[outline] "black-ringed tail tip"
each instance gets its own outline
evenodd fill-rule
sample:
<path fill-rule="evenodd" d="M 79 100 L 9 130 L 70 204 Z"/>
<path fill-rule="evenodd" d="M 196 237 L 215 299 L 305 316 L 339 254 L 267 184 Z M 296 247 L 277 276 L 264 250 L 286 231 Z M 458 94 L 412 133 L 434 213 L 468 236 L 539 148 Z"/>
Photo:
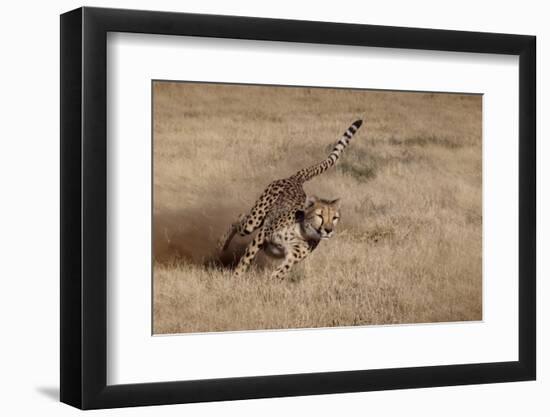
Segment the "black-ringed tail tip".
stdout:
<path fill-rule="evenodd" d="M 359 129 L 361 126 L 363 122 L 360 118 L 359 120 L 355 121 L 352 125 L 357 129 Z"/>

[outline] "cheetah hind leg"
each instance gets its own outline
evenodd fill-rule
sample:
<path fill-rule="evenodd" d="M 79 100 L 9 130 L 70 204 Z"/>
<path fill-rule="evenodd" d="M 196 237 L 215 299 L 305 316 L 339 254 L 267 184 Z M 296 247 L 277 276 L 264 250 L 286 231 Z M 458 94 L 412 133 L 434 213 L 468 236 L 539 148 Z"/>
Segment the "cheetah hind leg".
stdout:
<path fill-rule="evenodd" d="M 262 226 L 265 216 L 270 210 L 278 196 L 280 192 L 276 189 L 278 181 L 275 181 L 269 185 L 256 202 L 250 211 L 247 215 L 243 214 L 239 215 L 238 221 L 232 224 L 228 232 L 222 237 L 218 243 L 218 247 L 222 252 L 226 250 L 234 236 L 237 233 L 243 236 L 249 235 Z"/>
<path fill-rule="evenodd" d="M 247 247 L 245 252 L 240 259 L 238 264 L 234 272 L 234 276 L 238 277 L 242 276 L 249 266 L 256 255 L 263 246 L 265 239 L 265 232 L 264 228 L 261 228 L 255 238 L 250 243 Z"/>

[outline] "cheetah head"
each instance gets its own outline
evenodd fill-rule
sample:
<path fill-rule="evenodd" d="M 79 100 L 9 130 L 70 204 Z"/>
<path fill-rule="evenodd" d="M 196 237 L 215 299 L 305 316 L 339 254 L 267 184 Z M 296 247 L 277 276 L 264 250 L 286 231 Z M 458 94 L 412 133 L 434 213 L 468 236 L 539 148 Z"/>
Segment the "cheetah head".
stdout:
<path fill-rule="evenodd" d="M 340 218 L 340 200 L 336 199 L 332 200 L 322 199 L 315 196 L 311 196 L 307 198 L 304 210 L 297 213 L 297 220 L 301 223 L 303 231 L 308 239 L 319 240 L 324 239 L 328 239 L 333 236 L 335 228 Z"/>

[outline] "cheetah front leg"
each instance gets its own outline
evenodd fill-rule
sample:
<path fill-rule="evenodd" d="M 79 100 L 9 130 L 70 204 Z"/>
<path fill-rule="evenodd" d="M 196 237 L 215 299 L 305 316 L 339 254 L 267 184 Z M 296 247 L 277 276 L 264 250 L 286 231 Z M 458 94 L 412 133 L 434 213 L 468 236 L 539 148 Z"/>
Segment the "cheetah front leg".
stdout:
<path fill-rule="evenodd" d="M 275 279 L 284 279 L 288 274 L 293 266 L 294 265 L 307 257 L 311 252 L 309 246 L 305 244 L 296 244 L 292 246 L 292 249 L 287 251 L 284 259 L 280 266 L 272 273 L 271 277 Z"/>
<path fill-rule="evenodd" d="M 242 276 L 251 263 L 254 258 L 262 247 L 264 243 L 265 239 L 265 232 L 264 228 L 261 228 L 255 238 L 250 243 L 247 247 L 245 252 L 240 259 L 238 264 L 233 274 L 237 277 Z"/>

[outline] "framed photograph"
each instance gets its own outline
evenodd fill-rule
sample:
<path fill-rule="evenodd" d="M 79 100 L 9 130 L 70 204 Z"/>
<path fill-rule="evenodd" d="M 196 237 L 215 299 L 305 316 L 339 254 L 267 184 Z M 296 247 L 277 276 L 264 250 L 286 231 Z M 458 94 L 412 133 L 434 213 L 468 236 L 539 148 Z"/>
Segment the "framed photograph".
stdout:
<path fill-rule="evenodd" d="M 531 36 L 85 7 L 61 15 L 61 402 L 88 409 L 534 380 L 536 373 L 535 37 Z"/>

